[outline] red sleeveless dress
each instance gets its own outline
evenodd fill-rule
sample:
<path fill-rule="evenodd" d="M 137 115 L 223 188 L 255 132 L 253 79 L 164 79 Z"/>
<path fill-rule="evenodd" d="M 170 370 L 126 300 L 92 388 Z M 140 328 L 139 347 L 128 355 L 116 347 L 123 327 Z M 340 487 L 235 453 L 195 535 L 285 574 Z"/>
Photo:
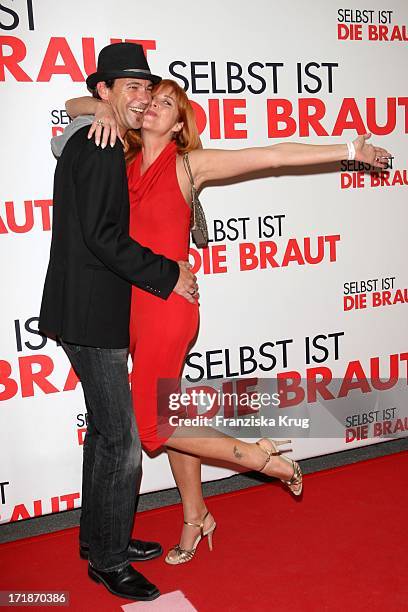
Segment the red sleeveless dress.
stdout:
<path fill-rule="evenodd" d="M 198 305 L 190 303 L 174 292 L 165 300 L 133 286 L 130 325 L 130 351 L 134 362 L 131 378 L 133 404 L 142 445 L 151 452 L 160 447 L 172 433 L 170 427 L 167 437 L 159 436 L 157 430 L 157 382 L 159 378 L 176 378 L 180 376 L 188 349 L 198 330 L 199 314 Z M 144 174 L 140 174 L 142 153 L 127 167 L 130 202 L 130 236 L 153 251 L 176 261 L 188 259 L 190 217 L 190 209 L 180 190 L 176 172 L 176 145 L 171 141 Z"/>

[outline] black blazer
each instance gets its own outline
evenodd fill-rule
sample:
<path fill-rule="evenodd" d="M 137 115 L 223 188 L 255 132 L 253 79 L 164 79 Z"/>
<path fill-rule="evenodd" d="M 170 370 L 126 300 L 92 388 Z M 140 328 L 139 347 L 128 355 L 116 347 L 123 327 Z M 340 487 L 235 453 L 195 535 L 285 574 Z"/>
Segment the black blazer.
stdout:
<path fill-rule="evenodd" d="M 53 228 L 49 263 L 42 300 L 39 326 L 41 331 L 52 337 L 59 337 L 71 343 L 104 348 L 123 348 L 129 345 L 129 327 L 131 283 L 161 298 L 168 298 L 178 280 L 179 268 L 176 262 L 154 253 L 129 237 L 129 201 L 126 170 L 122 145 L 118 139 L 114 147 L 99 148 L 87 136 L 89 125 L 78 131 L 69 139 L 57 164 L 54 181 Z"/>

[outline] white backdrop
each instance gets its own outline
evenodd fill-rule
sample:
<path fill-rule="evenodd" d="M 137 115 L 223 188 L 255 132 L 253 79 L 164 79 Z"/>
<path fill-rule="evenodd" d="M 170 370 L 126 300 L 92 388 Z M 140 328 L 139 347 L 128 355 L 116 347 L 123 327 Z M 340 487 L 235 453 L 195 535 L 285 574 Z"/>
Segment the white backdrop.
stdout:
<path fill-rule="evenodd" d="M 86 93 L 84 77 L 95 69 L 95 53 L 114 39 L 144 41 L 152 72 L 178 79 L 195 103 L 204 146 L 237 148 L 293 141 L 324 144 L 353 140 L 358 131 L 372 130 L 374 141 L 394 153 L 392 168 L 381 178 L 339 164 L 294 172 L 282 171 L 204 190 L 202 195 L 212 239 L 207 253 L 191 251 L 201 284 L 201 332 L 184 373 L 200 379 L 198 366 L 213 361 L 211 373 L 227 377 L 229 369 L 240 374 L 239 347 L 248 346 L 259 366 L 251 376 L 274 376 L 295 370 L 304 378 L 313 366 L 325 367 L 337 378 L 356 376 L 361 386 L 378 361 L 382 378 L 393 376 L 407 379 L 407 279 L 406 213 L 408 104 L 407 73 L 408 5 L 402 0 L 364 3 L 355 1 L 347 12 L 335 1 L 277 3 L 263 0 L 241 5 L 231 0 L 191 4 L 179 1 L 150 3 L 73 1 L 58 10 L 51 0 L 5 0 L 0 6 L 1 149 L 0 250 L 2 265 L 2 316 L 0 322 L 0 523 L 80 506 L 80 479 L 85 410 L 80 387 L 69 374 L 69 363 L 59 347 L 37 335 L 37 320 L 49 248 L 54 161 L 48 141 L 68 123 L 63 100 Z M 391 412 L 378 412 L 366 428 L 345 433 L 342 437 L 296 438 L 293 455 L 303 458 L 378 441 L 384 419 L 390 421 L 389 432 L 405 436 L 408 423 L 396 398 Z M 142 492 L 174 486 L 165 454 L 151 460 L 145 456 Z M 366 294 L 366 308 L 344 310 L 344 293 Z M 304 339 L 318 336 L 327 353 L 315 348 L 311 354 L 321 361 L 307 363 Z M 219 478 L 232 472 L 205 466 L 204 479 Z M 321 247 L 321 261 L 312 264 L 306 253 L 309 245 L 314 258 Z M 382 289 L 388 289 L 390 304 L 378 305 Z M 290 339 L 286 364 L 279 342 Z M 265 342 L 276 363 L 261 355 Z M 258 218 L 265 219 L 264 234 L 259 234 Z M 325 418 L 316 405 L 315 417 Z M 262 252 L 276 255 L 255 259 Z M 228 235 L 221 234 L 229 219 Z M 375 406 L 368 401 L 367 415 Z M 360 285 L 370 279 L 378 283 Z"/>

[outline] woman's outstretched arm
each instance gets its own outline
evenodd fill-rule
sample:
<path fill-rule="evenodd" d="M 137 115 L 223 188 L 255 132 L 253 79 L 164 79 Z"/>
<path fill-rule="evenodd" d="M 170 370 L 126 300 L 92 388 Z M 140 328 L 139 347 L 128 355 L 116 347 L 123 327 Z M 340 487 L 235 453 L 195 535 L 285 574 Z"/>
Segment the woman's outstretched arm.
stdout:
<path fill-rule="evenodd" d="M 209 149 L 197 150 L 193 151 L 189 154 L 192 171 L 198 186 L 208 181 L 230 178 L 251 172 L 272 168 L 311 165 L 341 161 L 349 158 L 349 148 L 347 144 L 322 145 L 312 145 L 296 143 L 279 143 L 271 146 L 242 149 L 233 151 Z M 353 141 L 355 152 L 355 159 L 381 169 L 387 166 L 387 162 L 390 155 L 385 149 L 371 145 L 367 141 L 371 135 L 366 133 Z"/>

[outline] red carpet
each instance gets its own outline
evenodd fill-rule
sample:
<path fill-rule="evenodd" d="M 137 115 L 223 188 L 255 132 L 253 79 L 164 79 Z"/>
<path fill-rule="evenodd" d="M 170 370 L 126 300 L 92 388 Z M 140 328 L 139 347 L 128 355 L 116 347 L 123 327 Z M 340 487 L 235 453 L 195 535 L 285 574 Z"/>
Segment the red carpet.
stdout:
<path fill-rule="evenodd" d="M 210 554 L 206 541 L 200 544 L 196 558 L 192 562 L 176 567 L 167 566 L 162 559 L 134 565 L 165 593 L 180 590 L 199 612 L 279 610 L 283 612 L 352 611 L 402 611 L 408 609 L 406 522 L 408 503 L 406 476 L 408 469 L 408 451 L 397 454 L 305 476 L 303 501 L 296 501 L 278 482 L 208 499 L 208 506 L 219 524 L 214 536 L 214 551 Z M 90 581 L 86 574 L 86 563 L 77 556 L 77 528 L 2 545 L 0 555 L 0 590 L 61 590 L 70 592 L 70 609 L 77 611 L 121 611 L 121 605 L 132 602 L 111 596 L 105 588 Z M 161 541 L 165 549 L 177 541 L 182 518 L 179 505 L 138 514 L 137 537 Z"/>

